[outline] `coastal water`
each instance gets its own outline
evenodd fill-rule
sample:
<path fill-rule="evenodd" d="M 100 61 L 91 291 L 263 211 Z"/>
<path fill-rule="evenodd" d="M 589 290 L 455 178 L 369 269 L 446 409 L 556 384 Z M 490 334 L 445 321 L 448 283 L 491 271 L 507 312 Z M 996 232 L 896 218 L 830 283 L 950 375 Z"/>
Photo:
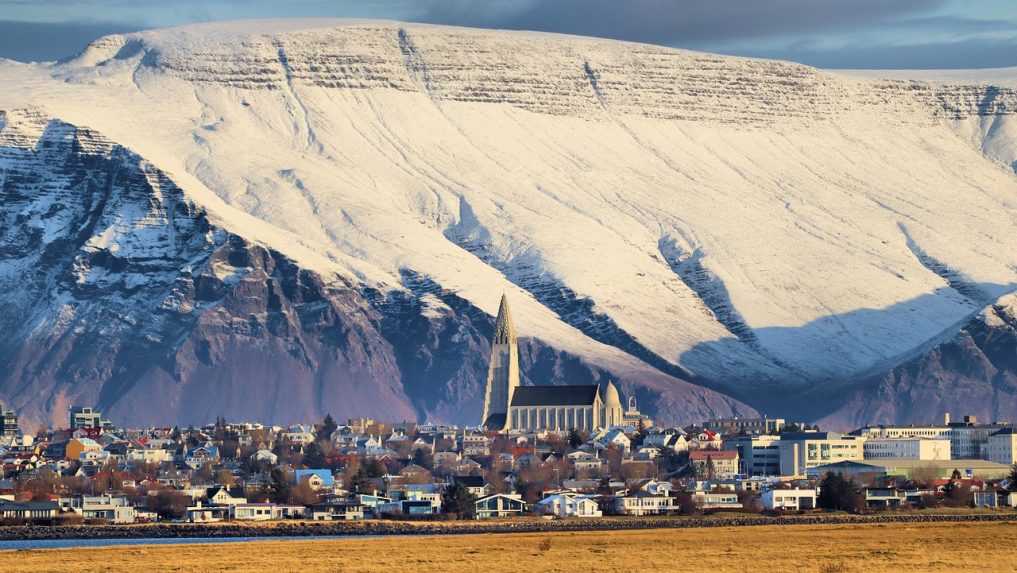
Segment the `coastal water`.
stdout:
<path fill-rule="evenodd" d="M 363 539 L 372 536 L 262 536 L 258 537 L 205 537 L 183 538 L 142 538 L 120 539 L 64 539 L 0 541 L 0 551 L 85 548 L 95 548 L 125 546 L 152 545 L 181 545 L 204 544 L 244 543 L 264 541 L 311 540 L 325 540 L 348 539 L 352 537 Z"/>

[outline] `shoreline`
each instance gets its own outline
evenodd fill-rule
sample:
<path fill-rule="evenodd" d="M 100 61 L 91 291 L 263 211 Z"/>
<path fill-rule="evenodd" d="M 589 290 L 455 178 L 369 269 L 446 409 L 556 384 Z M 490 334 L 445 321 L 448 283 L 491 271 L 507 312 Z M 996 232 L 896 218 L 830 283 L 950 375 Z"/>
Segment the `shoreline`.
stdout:
<path fill-rule="evenodd" d="M 829 515 L 738 517 L 644 517 L 583 520 L 578 519 L 475 522 L 417 522 L 393 521 L 329 522 L 300 522 L 187 524 L 44 526 L 0 526 L 0 541 L 86 540 L 201 538 L 213 543 L 215 539 L 247 538 L 374 537 L 409 536 L 436 536 L 519 533 L 587 532 L 666 529 L 695 529 L 725 527 L 852 525 L 857 524 L 895 524 L 1017 522 L 1017 512 L 995 513 L 933 514 Z"/>

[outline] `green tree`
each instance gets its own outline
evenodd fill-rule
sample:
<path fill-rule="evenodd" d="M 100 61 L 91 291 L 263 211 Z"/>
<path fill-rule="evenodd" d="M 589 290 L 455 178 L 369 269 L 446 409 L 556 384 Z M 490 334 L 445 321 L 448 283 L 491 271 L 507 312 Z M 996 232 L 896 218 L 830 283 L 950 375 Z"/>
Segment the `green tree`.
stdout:
<path fill-rule="evenodd" d="M 569 447 L 575 450 L 582 446 L 585 441 L 582 435 L 577 429 L 574 428 L 569 431 L 567 440 Z"/>
<path fill-rule="evenodd" d="M 324 419 L 318 432 L 317 436 L 319 440 L 330 440 L 333 433 L 338 429 L 338 425 L 331 415 L 332 414 L 327 414 Z"/>
<path fill-rule="evenodd" d="M 820 483 L 820 494 L 816 504 L 821 508 L 833 511 L 858 511 L 862 506 L 857 485 L 852 479 L 846 479 L 841 473 L 828 473 Z"/>
<path fill-rule="evenodd" d="M 304 449 L 303 465 L 312 469 L 319 469 L 324 467 L 327 462 L 322 449 L 318 442 L 312 442 Z"/>
<path fill-rule="evenodd" d="M 1012 467 L 1009 476 L 1009 490 L 1012 492 L 1017 492 L 1017 462 Z"/>
<path fill-rule="evenodd" d="M 289 477 L 285 471 L 281 468 L 274 468 L 270 474 L 269 497 L 273 503 L 288 503 L 291 491 L 291 485 Z"/>
<path fill-rule="evenodd" d="M 443 494 L 442 501 L 443 512 L 456 515 L 460 519 L 471 517 L 474 515 L 476 497 L 469 492 L 466 487 L 459 483 L 455 484 L 447 488 Z"/>
<path fill-rule="evenodd" d="M 433 470 L 433 457 L 431 453 L 425 449 L 420 448 L 414 451 L 412 461 L 413 464 L 420 466 L 429 470 Z"/>
<path fill-rule="evenodd" d="M 362 465 L 349 479 L 348 483 L 344 483 L 344 487 L 348 490 L 354 493 L 362 493 L 366 492 L 366 486 L 370 478 Z"/>
<path fill-rule="evenodd" d="M 180 492 L 169 490 L 161 490 L 154 496 L 150 496 L 150 508 L 158 514 L 161 518 L 168 519 L 179 519 L 185 516 L 187 508 L 189 504 L 189 498 Z"/>

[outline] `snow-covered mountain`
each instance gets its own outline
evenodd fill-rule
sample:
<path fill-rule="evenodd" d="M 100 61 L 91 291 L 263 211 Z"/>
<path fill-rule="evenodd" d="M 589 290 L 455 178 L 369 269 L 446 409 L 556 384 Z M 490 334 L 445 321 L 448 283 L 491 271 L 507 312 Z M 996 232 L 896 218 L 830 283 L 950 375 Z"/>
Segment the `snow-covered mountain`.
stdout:
<path fill-rule="evenodd" d="M 735 58 L 587 38 L 363 21 L 312 20 L 202 25 L 101 38 L 72 61 L 40 65 L 2 64 L 0 139 L 3 311 L 12 334 L 0 346 L 0 356 L 19 365 L 0 380 L 0 396 L 39 419 L 59 415 L 68 402 L 88 399 L 132 421 L 166 409 L 165 419 L 221 413 L 285 420 L 331 410 L 474 422 L 491 319 L 502 291 L 508 292 L 521 335 L 531 338 L 530 382 L 618 379 L 661 419 L 684 420 L 756 410 L 815 418 L 837 414 L 853 384 L 890 370 L 954 335 L 968 320 L 1017 285 L 1016 89 L 1007 81 L 984 83 L 971 78 L 893 79 L 829 73 L 791 63 Z M 220 285 L 203 299 L 195 285 L 204 280 Z M 62 327 L 88 335 L 61 338 Z M 88 345 L 117 340 L 97 353 Z M 83 357 L 63 366 L 63 355 Z"/>

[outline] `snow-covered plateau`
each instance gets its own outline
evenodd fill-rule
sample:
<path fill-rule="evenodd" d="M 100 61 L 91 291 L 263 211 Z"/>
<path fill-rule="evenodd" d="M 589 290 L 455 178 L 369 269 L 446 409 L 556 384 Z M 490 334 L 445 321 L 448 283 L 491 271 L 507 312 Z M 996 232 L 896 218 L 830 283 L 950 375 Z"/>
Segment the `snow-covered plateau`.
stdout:
<path fill-rule="evenodd" d="M 981 391 L 950 392 L 942 367 L 921 380 L 893 373 L 981 325 L 1017 286 L 1017 71 L 933 73 L 834 73 L 786 62 L 737 58 L 589 38 L 369 21 L 292 20 L 210 24 L 104 37 L 69 61 L 41 64 L 0 63 L 0 345 L 0 397 L 37 422 L 62 420 L 70 403 L 94 403 L 122 422 L 198 423 L 219 415 L 285 422 L 331 413 L 478 423 L 488 343 L 500 295 L 507 292 L 524 345 L 524 374 L 530 384 L 616 380 L 650 413 L 668 422 L 757 412 L 841 423 L 928 420 L 945 410 L 1011 419 L 1017 416 L 1017 389 L 989 375 L 964 378 Z"/>

